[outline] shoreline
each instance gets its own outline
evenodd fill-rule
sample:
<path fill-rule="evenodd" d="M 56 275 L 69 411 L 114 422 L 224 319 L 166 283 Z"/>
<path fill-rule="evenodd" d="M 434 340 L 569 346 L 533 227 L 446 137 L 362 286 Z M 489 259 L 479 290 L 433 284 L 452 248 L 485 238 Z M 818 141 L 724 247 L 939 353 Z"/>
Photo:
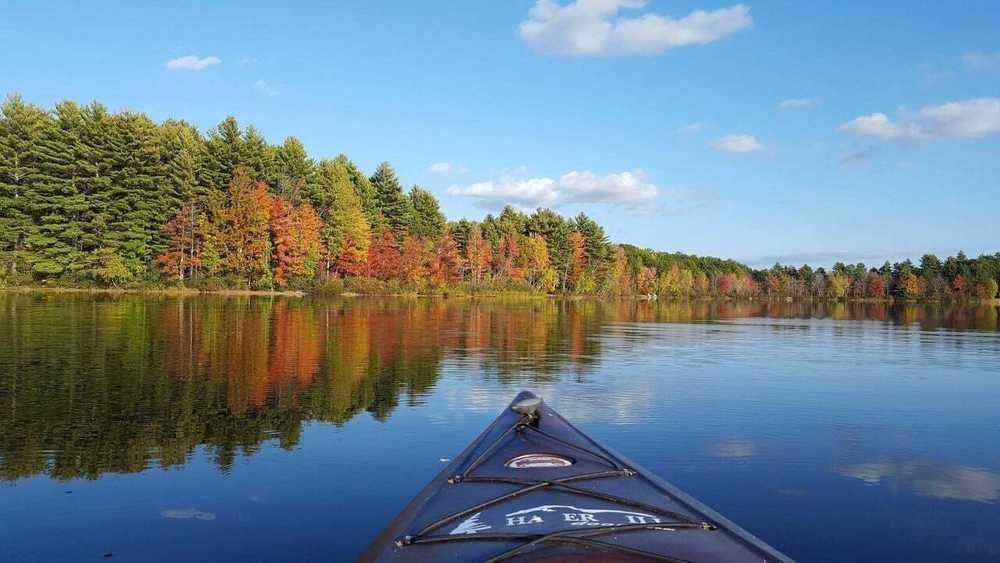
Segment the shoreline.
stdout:
<path fill-rule="evenodd" d="M 879 299 L 867 298 L 837 300 L 778 298 L 745 298 L 741 299 L 713 297 L 671 298 L 661 298 L 654 295 L 622 295 L 611 297 L 593 295 L 528 293 L 524 292 L 486 291 L 479 293 L 471 293 L 462 291 L 421 293 L 415 292 L 366 293 L 353 291 L 333 292 L 293 290 L 194 289 L 190 288 L 90 288 L 14 286 L 0 288 L 0 293 L 77 293 L 84 294 L 185 296 L 208 295 L 227 297 L 249 296 L 254 297 L 376 298 L 464 299 L 492 298 L 591 300 L 605 300 L 660 301 L 670 303 L 701 302 L 754 302 L 768 304 L 798 303 L 829 304 L 839 303 L 861 305 L 908 305 L 959 304 L 1000 307 L 1000 298 L 988 299 L 974 299 L 963 301 Z"/>

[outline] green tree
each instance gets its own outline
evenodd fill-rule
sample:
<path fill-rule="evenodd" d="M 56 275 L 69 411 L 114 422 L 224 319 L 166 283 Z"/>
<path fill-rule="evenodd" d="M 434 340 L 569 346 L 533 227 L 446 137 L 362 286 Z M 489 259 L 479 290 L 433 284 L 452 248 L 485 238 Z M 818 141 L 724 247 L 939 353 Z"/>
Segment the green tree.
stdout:
<path fill-rule="evenodd" d="M 585 243 L 584 245 L 588 264 L 597 265 L 604 263 L 607 260 L 611 253 L 610 243 L 602 227 L 594 220 L 583 213 L 579 213 L 573 220 L 573 227 L 583 235 Z"/>
<path fill-rule="evenodd" d="M 414 185 L 409 192 L 409 199 L 412 210 L 408 230 L 411 234 L 420 237 L 439 239 L 444 235 L 446 229 L 447 221 L 440 209 L 438 201 L 431 192 Z"/>
<path fill-rule="evenodd" d="M 526 226 L 529 235 L 539 235 L 544 238 L 548 247 L 549 258 L 551 266 L 558 276 L 559 282 L 557 286 L 561 289 L 566 289 L 570 271 L 571 261 L 571 252 L 570 235 L 573 230 L 569 222 L 552 210 L 539 208 L 530 216 Z"/>
<path fill-rule="evenodd" d="M 6 266 L 12 274 L 18 274 L 19 268 L 27 268 L 31 255 L 27 248 L 27 240 L 34 228 L 29 201 L 39 170 L 39 144 L 44 131 L 51 126 L 51 119 L 41 108 L 25 103 L 20 96 L 10 95 L 0 107 L 0 267 Z"/>
<path fill-rule="evenodd" d="M 394 170 L 388 162 L 383 162 L 377 168 L 370 180 L 374 192 L 376 207 L 384 219 L 385 223 L 394 233 L 398 239 L 402 239 L 410 220 L 412 209 L 409 199 L 404 195 L 402 187 Z"/>
<path fill-rule="evenodd" d="M 278 195 L 288 198 L 297 204 L 300 197 L 307 197 L 311 191 L 310 186 L 314 180 L 315 164 L 309 157 L 303 144 L 296 137 L 287 137 L 281 146 L 274 149 L 274 189 Z"/>

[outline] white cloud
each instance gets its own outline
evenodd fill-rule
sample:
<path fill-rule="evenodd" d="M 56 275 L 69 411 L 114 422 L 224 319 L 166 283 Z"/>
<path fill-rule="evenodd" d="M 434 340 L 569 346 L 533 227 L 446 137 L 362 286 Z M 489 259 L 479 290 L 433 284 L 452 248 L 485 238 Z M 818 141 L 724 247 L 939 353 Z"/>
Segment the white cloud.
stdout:
<path fill-rule="evenodd" d="M 764 150 L 764 145 L 759 142 L 753 135 L 745 134 L 731 134 L 708 142 L 712 148 L 720 151 L 736 153 L 750 153 Z"/>
<path fill-rule="evenodd" d="M 557 178 L 541 177 L 523 179 L 507 176 L 494 180 L 474 183 L 463 187 L 453 186 L 448 190 L 448 194 L 476 199 L 485 206 L 499 206 L 510 204 L 526 207 L 557 207 L 561 205 L 575 203 L 636 204 L 649 202 L 655 199 L 658 193 L 657 187 L 647 181 L 645 174 L 640 170 L 599 176 L 589 171 L 571 171 Z"/>
<path fill-rule="evenodd" d="M 257 80 L 253 86 L 261 93 L 267 96 L 272 97 L 276 96 L 280 93 L 271 85 L 267 82 L 263 80 Z"/>
<path fill-rule="evenodd" d="M 962 60 L 966 67 L 972 70 L 987 70 L 1000 68 L 1000 52 L 988 53 L 976 51 L 962 54 Z"/>
<path fill-rule="evenodd" d="M 194 55 L 189 55 L 170 60 L 165 63 L 165 67 L 169 70 L 174 71 L 179 70 L 196 71 L 200 71 L 212 65 L 221 64 L 222 60 L 217 57 L 212 56 L 201 58 Z"/>
<path fill-rule="evenodd" d="M 1000 133 L 1000 98 L 979 98 L 930 106 L 924 106 L 914 118 L 907 118 L 899 123 L 895 122 L 882 112 L 859 117 L 839 127 L 837 131 L 878 138 L 885 141 L 961 139 L 979 138 L 992 134 Z"/>
<path fill-rule="evenodd" d="M 1000 98 L 980 98 L 964 101 L 947 103 L 942 105 L 925 107 L 920 111 L 920 115 L 926 122 L 931 135 L 936 137 L 953 138 L 976 138 L 1000 132 Z"/>
<path fill-rule="evenodd" d="M 906 136 L 906 131 L 901 127 L 889 119 L 887 115 L 881 112 L 859 117 L 840 126 L 838 131 L 864 136 L 876 137 L 885 140 L 894 140 Z"/>
<path fill-rule="evenodd" d="M 451 171 L 453 167 L 450 163 L 446 162 L 437 162 L 430 165 L 428 169 L 430 172 L 437 173 L 447 173 Z"/>
<path fill-rule="evenodd" d="M 653 13 L 645 13 L 632 17 L 618 16 L 620 10 L 633 10 L 642 8 L 647 4 L 646 0 L 577 0 L 564 6 L 552 0 L 537 0 L 527 19 L 521 23 L 519 31 L 522 39 L 527 45 L 539 51 L 565 55 L 595 56 L 619 54 L 657 54 L 676 47 L 705 44 L 715 41 L 752 25 L 749 8 L 741 4 L 710 11 L 696 10 L 679 20 Z"/>
<path fill-rule="evenodd" d="M 780 110 L 808 109 L 818 106 L 818 99 L 814 98 L 790 98 L 781 101 L 778 106 Z"/>

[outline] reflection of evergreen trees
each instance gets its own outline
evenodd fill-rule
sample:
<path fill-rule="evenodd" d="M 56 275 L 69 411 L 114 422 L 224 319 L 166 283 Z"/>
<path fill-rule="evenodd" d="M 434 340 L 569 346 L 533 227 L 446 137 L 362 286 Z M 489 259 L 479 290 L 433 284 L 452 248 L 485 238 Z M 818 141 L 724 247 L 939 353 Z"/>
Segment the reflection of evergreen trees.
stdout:
<path fill-rule="evenodd" d="M 415 401 L 433 389 L 445 358 L 472 365 L 506 382 L 525 376 L 538 383 L 552 380 L 567 372 L 584 373 L 599 361 L 603 333 L 616 323 L 722 320 L 756 316 L 798 318 L 868 319 L 933 328 L 998 330 L 997 307 L 906 306 L 830 303 L 747 303 L 618 301 L 614 302 L 541 300 L 521 301 L 362 300 L 319 301 L 291 299 L 0 293 L 0 479 L 10 480 L 43 472 L 56 478 L 97 477 L 106 472 L 136 472 L 152 465 L 182 465 L 197 447 L 203 446 L 224 470 L 240 455 L 251 455 L 266 440 L 273 439 L 286 448 L 297 444 L 304 422 L 317 420 L 341 425 L 364 411 L 381 420 L 387 419 L 402 400 Z"/>

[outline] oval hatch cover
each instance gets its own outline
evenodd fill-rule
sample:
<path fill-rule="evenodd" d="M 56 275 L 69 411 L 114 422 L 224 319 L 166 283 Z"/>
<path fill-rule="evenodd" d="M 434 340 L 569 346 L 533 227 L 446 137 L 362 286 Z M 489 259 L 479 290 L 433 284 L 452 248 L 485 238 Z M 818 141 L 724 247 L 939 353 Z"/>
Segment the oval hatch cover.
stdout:
<path fill-rule="evenodd" d="M 570 459 L 561 455 L 545 453 L 529 453 L 512 458 L 505 463 L 506 467 L 517 469 L 542 468 L 567 467 L 575 463 Z"/>

